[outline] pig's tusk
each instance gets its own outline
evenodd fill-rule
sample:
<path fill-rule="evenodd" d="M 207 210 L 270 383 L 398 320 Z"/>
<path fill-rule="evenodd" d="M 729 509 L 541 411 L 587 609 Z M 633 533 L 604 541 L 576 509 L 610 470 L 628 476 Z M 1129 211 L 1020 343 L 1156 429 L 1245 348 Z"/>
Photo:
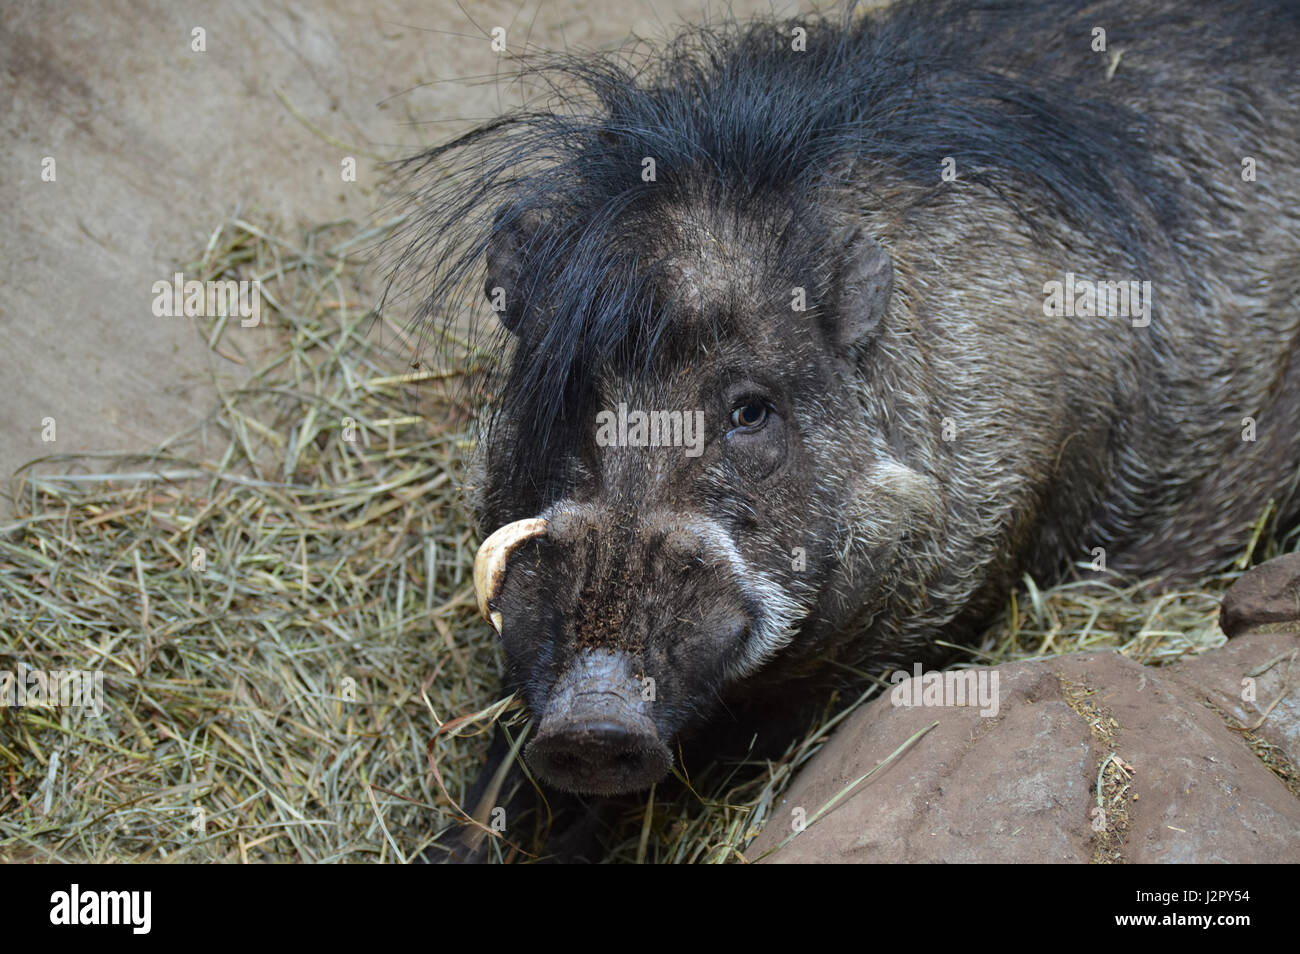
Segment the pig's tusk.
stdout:
<path fill-rule="evenodd" d="M 489 536 L 481 545 L 476 555 L 474 571 L 474 582 L 480 614 L 500 633 L 502 621 L 501 613 L 489 610 L 489 601 L 495 597 L 503 579 L 508 561 L 513 551 L 524 542 L 534 537 L 545 534 L 547 530 L 547 520 L 540 518 L 529 518 L 504 525 Z"/>

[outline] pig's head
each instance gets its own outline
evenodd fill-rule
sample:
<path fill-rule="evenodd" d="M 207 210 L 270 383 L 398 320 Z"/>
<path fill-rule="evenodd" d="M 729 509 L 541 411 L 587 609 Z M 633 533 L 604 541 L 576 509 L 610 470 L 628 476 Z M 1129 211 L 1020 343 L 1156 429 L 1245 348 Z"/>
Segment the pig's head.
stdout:
<path fill-rule="evenodd" d="M 625 220 L 619 231 L 642 242 L 635 257 L 611 238 L 608 249 L 589 248 L 583 295 L 563 286 L 576 274 L 546 261 L 557 227 L 532 215 L 499 215 L 488 251 L 487 294 L 515 339 L 512 377 L 486 440 L 481 522 L 491 533 L 480 548 L 474 576 L 481 610 L 501 635 L 513 686 L 522 692 L 537 722 L 525 757 L 544 782 L 578 793 L 609 794 L 645 788 L 671 770 L 676 741 L 702 726 L 746 686 L 798 678 L 825 638 L 862 604 L 863 560 L 848 560 L 851 549 L 883 568 L 894 536 L 878 520 L 865 534 L 859 517 L 864 507 L 889 507 L 890 475 L 908 472 L 890 458 L 887 420 L 873 429 L 860 381 L 891 299 L 892 267 L 888 253 L 864 231 L 820 226 L 780 209 L 762 214 L 687 211 L 655 208 L 652 224 Z"/>

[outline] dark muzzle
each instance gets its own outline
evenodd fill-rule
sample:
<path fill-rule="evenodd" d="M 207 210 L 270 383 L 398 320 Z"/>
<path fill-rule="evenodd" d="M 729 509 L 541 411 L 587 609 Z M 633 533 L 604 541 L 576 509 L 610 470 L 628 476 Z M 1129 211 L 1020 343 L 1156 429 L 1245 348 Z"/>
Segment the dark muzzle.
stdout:
<path fill-rule="evenodd" d="M 640 682 L 633 677 L 631 661 L 625 654 L 605 651 L 584 654 L 560 677 L 549 699 L 538 733 L 525 752 L 529 764 L 542 779 L 560 789 L 581 794 L 608 795 L 640 790 L 661 779 L 672 767 L 671 751 L 659 737 L 649 711 L 652 703 L 642 699 Z"/>

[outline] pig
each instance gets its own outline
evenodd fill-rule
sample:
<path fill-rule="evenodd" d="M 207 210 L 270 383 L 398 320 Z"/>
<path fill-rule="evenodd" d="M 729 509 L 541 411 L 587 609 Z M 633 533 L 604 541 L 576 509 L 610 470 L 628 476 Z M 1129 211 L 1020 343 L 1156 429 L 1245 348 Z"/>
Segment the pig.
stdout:
<path fill-rule="evenodd" d="M 1212 570 L 1239 553 L 1270 500 L 1280 528 L 1297 521 L 1300 466 L 1300 16 L 1295 5 L 1251 0 L 1231 5 L 1169 0 L 1033 1 L 996 4 L 922 0 L 790 20 L 722 21 L 691 29 L 648 58 L 560 55 L 524 65 L 549 88 L 546 106 L 522 108 L 411 160 L 419 229 L 397 269 L 423 291 L 418 320 L 462 321 L 458 308 L 483 281 L 477 324 L 501 350 L 501 368 L 483 424 L 476 504 L 483 540 L 474 571 L 480 611 L 500 635 L 507 688 L 521 695 L 534 721 L 523 760 L 547 791 L 602 797 L 642 791 L 673 772 L 680 750 L 714 730 L 788 733 L 794 714 L 872 673 L 945 663 L 948 645 L 972 641 L 1025 573 L 1046 584 L 1074 571 L 1178 581 Z M 481 783 L 468 801 L 498 797 Z"/>

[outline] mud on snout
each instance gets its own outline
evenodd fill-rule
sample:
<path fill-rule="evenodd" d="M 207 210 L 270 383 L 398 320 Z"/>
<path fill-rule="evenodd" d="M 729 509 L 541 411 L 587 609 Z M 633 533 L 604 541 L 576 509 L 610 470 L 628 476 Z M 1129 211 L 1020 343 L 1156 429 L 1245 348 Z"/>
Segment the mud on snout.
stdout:
<path fill-rule="evenodd" d="M 619 514 L 583 505 L 556 505 L 541 516 L 505 525 L 485 540 L 476 559 L 475 582 L 480 612 L 500 633 L 508 662 L 508 684 L 524 693 L 537 728 L 524 754 L 529 766 L 547 785 L 579 794 L 607 795 L 642 790 L 670 773 L 676 741 L 702 725 L 718 709 L 725 686 L 754 672 L 787 642 L 803 612 L 781 585 L 742 557 L 734 541 L 712 520 L 675 514 Z"/>

